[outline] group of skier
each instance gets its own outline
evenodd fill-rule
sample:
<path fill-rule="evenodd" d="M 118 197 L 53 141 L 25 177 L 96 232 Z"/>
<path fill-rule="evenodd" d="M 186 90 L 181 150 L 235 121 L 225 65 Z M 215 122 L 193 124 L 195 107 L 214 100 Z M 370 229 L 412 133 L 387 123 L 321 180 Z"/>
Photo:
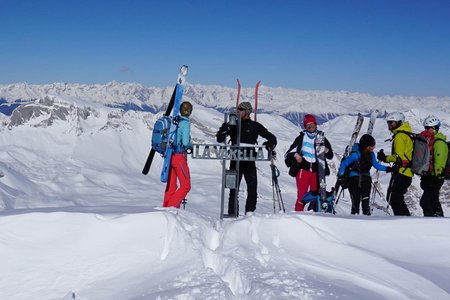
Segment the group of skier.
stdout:
<path fill-rule="evenodd" d="M 390 113 L 386 118 L 388 128 L 393 134 L 391 155 L 384 154 L 384 151 L 379 151 L 377 157 L 380 161 L 394 164 L 393 170 L 387 193 L 387 200 L 391 206 L 395 215 L 402 215 L 409 216 L 410 212 L 404 200 L 404 196 L 412 182 L 413 173 L 411 167 L 411 161 L 413 156 L 414 144 L 410 134 L 412 130 L 404 115 L 399 112 Z M 442 208 L 439 199 L 439 192 L 444 182 L 444 173 L 446 166 L 448 155 L 448 147 L 446 141 L 446 136 L 439 132 L 441 124 L 440 120 L 434 116 L 430 116 L 425 119 L 423 125 L 425 130 L 420 134 L 431 136 L 434 141 L 431 152 L 431 171 L 421 175 L 421 186 L 423 193 L 420 202 L 424 216 L 444 216 Z"/>
<path fill-rule="evenodd" d="M 350 154 L 342 160 L 338 171 L 337 186 L 348 188 L 352 203 L 351 214 L 359 214 L 362 206 L 362 214 L 371 215 L 370 202 L 370 195 L 372 188 L 371 168 L 392 174 L 387 192 L 387 201 L 391 207 L 394 215 L 410 216 L 410 212 L 405 202 L 405 194 L 412 182 L 413 173 L 410 166 L 414 144 L 408 133 L 411 133 L 411 127 L 401 112 L 395 112 L 389 114 L 386 118 L 388 128 L 393 135 L 392 142 L 392 150 L 390 155 L 386 155 L 382 149 L 375 155 L 376 140 L 368 133 L 361 136 L 359 143 L 355 143 Z M 286 162 L 290 161 L 290 175 L 296 178 L 297 194 L 294 211 L 303 211 L 305 206 L 304 197 L 307 192 L 319 192 L 317 145 L 316 140 L 319 132 L 316 119 L 312 114 L 306 114 L 303 121 L 304 130 L 297 136 L 285 155 Z M 431 172 L 421 176 L 421 187 L 424 191 L 420 201 L 424 216 L 444 216 L 439 199 L 439 192 L 444 182 L 444 174 L 448 153 L 446 138 L 439 130 L 441 122 L 438 118 L 432 116 L 425 119 L 424 123 L 425 131 L 444 143 L 434 143 L 432 154 L 433 167 Z M 179 208 L 182 201 L 190 190 L 190 177 L 186 157 L 188 152 L 192 147 L 190 140 L 190 126 L 189 122 L 181 122 L 178 130 L 176 151 L 170 165 L 169 177 L 165 194 L 163 207 L 171 206 Z M 266 140 L 263 144 L 269 152 L 277 146 L 277 138 L 260 123 L 249 119 L 253 109 L 249 102 L 240 102 L 235 113 L 241 118 L 241 131 L 240 142 L 248 144 L 257 144 L 259 135 Z M 252 215 L 256 208 L 257 196 L 257 174 L 255 161 L 239 161 L 238 186 L 244 176 L 247 187 L 247 196 L 245 208 L 245 215 Z M 237 133 L 236 126 L 224 122 L 216 134 L 216 141 L 222 143 L 229 136 L 233 145 L 237 143 Z M 229 196 L 228 216 L 236 216 L 240 209 L 235 206 L 235 189 L 231 189 Z M 329 139 L 324 139 L 326 176 L 330 174 L 326 161 L 333 158 L 333 151 Z M 181 117 L 188 121 L 192 110 L 192 105 L 188 102 L 183 102 L 180 109 Z M 229 169 L 236 169 L 236 161 L 231 161 Z M 392 163 L 392 166 L 379 163 Z M 176 186 L 178 180 L 181 186 Z"/>

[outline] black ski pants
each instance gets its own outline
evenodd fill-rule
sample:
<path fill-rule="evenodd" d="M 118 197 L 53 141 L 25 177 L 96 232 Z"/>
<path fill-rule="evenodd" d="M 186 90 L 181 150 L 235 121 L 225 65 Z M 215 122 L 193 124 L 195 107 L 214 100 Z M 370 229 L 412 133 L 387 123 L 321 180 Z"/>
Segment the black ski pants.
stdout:
<path fill-rule="evenodd" d="M 397 216 L 401 215 L 404 216 L 410 216 L 410 213 L 406 204 L 404 200 L 404 196 L 406 193 L 408 188 L 412 182 L 412 178 L 404 175 L 398 172 L 393 172 L 390 181 L 389 186 L 387 192 L 387 201 L 392 208 L 394 215 Z"/>
<path fill-rule="evenodd" d="M 349 185 L 348 187 L 351 198 L 352 203 L 351 214 L 359 214 L 360 210 L 360 204 L 362 207 L 362 213 L 365 215 L 371 215 L 370 208 L 370 203 L 369 203 L 371 188 L 372 178 L 368 175 L 361 175 L 359 176 L 353 176 L 349 177 Z"/>
<path fill-rule="evenodd" d="M 239 163 L 238 186 L 238 191 L 243 176 L 247 186 L 247 198 L 245 208 L 245 212 L 251 212 L 255 211 L 256 207 L 257 199 L 257 174 L 256 165 L 254 161 L 242 161 Z M 228 215 L 235 215 L 235 197 L 236 189 L 231 189 L 229 196 Z M 236 161 L 231 161 L 230 166 L 231 171 L 236 169 Z M 236 210 L 239 214 L 239 199 L 237 203 L 238 205 Z"/>
<path fill-rule="evenodd" d="M 441 205 L 439 201 L 439 192 L 444 182 L 444 179 L 440 179 L 434 176 L 427 175 L 421 177 L 421 181 L 420 185 L 423 191 L 424 191 L 420 200 L 420 206 L 422 207 L 424 216 L 428 217 L 439 216 L 444 217 L 443 211 Z"/>

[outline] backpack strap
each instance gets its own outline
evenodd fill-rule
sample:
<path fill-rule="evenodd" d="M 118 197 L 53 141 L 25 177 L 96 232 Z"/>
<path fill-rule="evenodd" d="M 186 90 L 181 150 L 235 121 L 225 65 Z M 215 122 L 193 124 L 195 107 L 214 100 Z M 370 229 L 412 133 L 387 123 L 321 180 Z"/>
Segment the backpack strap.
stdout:
<path fill-rule="evenodd" d="M 357 155 L 357 160 L 352 163 L 352 164 L 347 167 L 348 171 L 346 169 L 346 173 L 352 171 L 357 171 L 359 173 L 361 155 L 360 151 L 356 150 L 352 150 L 349 155 L 349 156 L 354 153 Z"/>
<path fill-rule="evenodd" d="M 302 131 L 296 138 L 289 148 L 286 152 L 286 154 L 287 154 L 293 150 L 293 149 L 297 147 L 301 147 L 303 142 L 303 140 L 304 132 Z"/>
<path fill-rule="evenodd" d="M 391 139 L 387 140 L 388 141 L 393 141 L 395 137 L 398 133 L 402 133 L 408 136 L 412 141 L 414 146 L 414 141 L 418 134 L 417 134 L 403 130 L 400 130 L 395 133 L 394 134 Z M 407 159 L 408 163 L 409 166 L 404 167 L 402 162 L 401 161 L 401 166 L 405 168 L 404 173 L 406 170 L 406 168 L 410 167 L 411 161 L 412 161 L 412 157 L 410 158 L 407 157 L 405 153 L 405 158 Z M 392 151 L 390 152 L 397 156 L 397 160 L 401 159 L 400 158 L 396 153 L 394 154 L 394 144 L 392 144 Z"/>

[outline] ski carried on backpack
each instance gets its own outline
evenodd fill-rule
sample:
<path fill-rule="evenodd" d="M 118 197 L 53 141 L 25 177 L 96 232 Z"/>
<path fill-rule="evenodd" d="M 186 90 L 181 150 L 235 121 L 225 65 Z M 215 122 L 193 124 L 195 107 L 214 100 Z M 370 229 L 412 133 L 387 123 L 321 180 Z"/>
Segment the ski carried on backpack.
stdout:
<path fill-rule="evenodd" d="M 167 141 L 167 146 L 163 155 L 164 159 L 163 165 L 160 178 L 161 182 L 167 182 L 169 174 L 170 166 L 172 155 L 175 149 L 177 142 L 178 116 L 180 109 L 181 102 L 184 91 L 184 85 L 186 77 L 188 71 L 188 67 L 184 65 L 180 70 L 180 71 L 175 89 L 176 90 L 175 95 L 173 111 L 172 116 L 172 120 Z"/>
<path fill-rule="evenodd" d="M 178 113 L 180 104 L 183 91 L 183 85 L 187 74 L 188 68 L 187 66 L 182 66 L 180 70 L 176 84 L 168 105 L 164 114 L 162 118 L 158 119 L 155 124 L 152 136 L 152 149 L 151 149 L 141 174 L 147 175 L 150 169 L 155 153 L 156 151 L 164 156 L 165 149 L 168 143 L 167 139 L 168 133 L 167 126 L 168 128 L 167 122 L 171 123 L 171 119 L 169 116 L 174 106 Z M 156 141 L 156 136 L 161 136 L 160 141 Z M 177 98 L 179 103 L 176 106 Z M 165 136 L 166 138 L 162 137 Z"/>
<path fill-rule="evenodd" d="M 364 119 L 364 118 L 361 113 L 358 113 L 357 118 L 357 119 L 349 144 L 346 146 L 344 154 L 341 160 L 341 162 L 350 155 L 351 152 L 356 141 L 363 123 Z M 336 184 L 334 188 L 334 193 L 335 197 L 338 196 L 340 187 L 339 182 L 336 182 Z M 339 200 L 339 197 L 337 197 L 336 200 L 335 204 L 337 204 Z"/>
<path fill-rule="evenodd" d="M 371 114 L 368 126 L 367 133 L 367 134 L 372 136 L 373 131 L 374 127 L 379 111 L 380 110 L 376 109 Z"/>

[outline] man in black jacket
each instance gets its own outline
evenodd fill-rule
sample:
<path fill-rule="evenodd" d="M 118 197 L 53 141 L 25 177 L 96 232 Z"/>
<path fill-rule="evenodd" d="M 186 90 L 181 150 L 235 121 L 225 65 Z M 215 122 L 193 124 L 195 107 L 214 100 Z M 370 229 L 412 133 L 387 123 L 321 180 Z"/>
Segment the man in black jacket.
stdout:
<path fill-rule="evenodd" d="M 263 143 L 268 151 L 272 151 L 275 147 L 277 143 L 276 137 L 271 133 L 261 124 L 250 119 L 250 115 L 252 111 L 252 105 L 248 102 L 243 102 L 238 105 L 237 112 L 241 118 L 241 130 L 240 143 L 253 144 L 257 144 L 258 135 L 268 140 Z M 247 185 L 247 198 L 245 208 L 246 215 L 252 215 L 256 208 L 257 196 L 257 174 L 255 161 L 239 161 L 238 190 L 243 175 Z M 223 123 L 216 135 L 217 142 L 224 142 L 227 136 L 231 137 L 232 146 L 233 145 L 237 144 L 237 126 L 226 123 Z M 229 197 L 228 214 L 231 216 L 236 216 L 236 212 L 239 213 L 239 207 L 235 208 L 235 202 L 234 202 L 236 190 L 231 188 Z M 236 161 L 231 161 L 229 169 L 236 170 Z"/>

